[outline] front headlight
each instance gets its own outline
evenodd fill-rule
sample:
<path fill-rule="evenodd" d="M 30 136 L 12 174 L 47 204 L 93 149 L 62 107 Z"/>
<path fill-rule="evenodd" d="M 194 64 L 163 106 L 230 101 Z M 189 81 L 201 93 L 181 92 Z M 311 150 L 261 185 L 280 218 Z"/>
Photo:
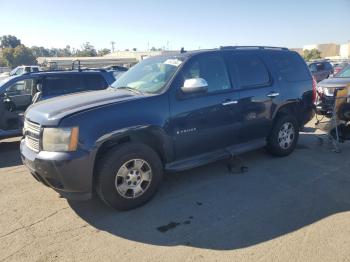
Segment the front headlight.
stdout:
<path fill-rule="evenodd" d="M 42 143 L 43 149 L 44 151 L 55 152 L 67 152 L 76 151 L 78 143 L 79 132 L 79 128 L 78 127 L 75 127 L 71 128 L 44 128 L 43 133 L 43 138 Z"/>

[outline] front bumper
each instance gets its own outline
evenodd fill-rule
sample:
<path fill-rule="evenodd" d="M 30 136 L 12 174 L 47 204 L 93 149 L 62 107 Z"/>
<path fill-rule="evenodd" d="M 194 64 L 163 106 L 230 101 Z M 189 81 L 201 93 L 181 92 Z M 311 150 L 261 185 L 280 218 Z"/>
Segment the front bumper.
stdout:
<path fill-rule="evenodd" d="M 21 156 L 23 164 L 28 168 L 33 176 L 39 181 L 52 188 L 66 198 L 76 200 L 86 200 L 91 198 L 92 194 L 93 166 L 94 161 L 90 153 L 85 151 L 67 152 L 48 152 L 42 151 L 37 153 L 28 148 L 23 139 L 21 142 Z"/>

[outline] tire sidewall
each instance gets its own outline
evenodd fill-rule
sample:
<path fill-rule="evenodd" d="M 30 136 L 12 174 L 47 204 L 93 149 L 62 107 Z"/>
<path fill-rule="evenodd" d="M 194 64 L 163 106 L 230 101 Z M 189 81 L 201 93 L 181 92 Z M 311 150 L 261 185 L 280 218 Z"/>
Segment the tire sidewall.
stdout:
<path fill-rule="evenodd" d="M 268 140 L 268 147 L 267 145 L 268 151 L 277 156 L 286 156 L 292 153 L 295 149 L 298 142 L 299 134 L 299 127 L 297 121 L 294 116 L 288 115 L 282 115 L 282 116 L 278 118 L 274 125 L 271 133 Z M 278 136 L 282 126 L 289 121 L 293 126 L 294 130 L 294 139 L 292 143 L 289 148 L 285 149 L 281 148 L 278 141 Z"/>
<path fill-rule="evenodd" d="M 128 145 L 124 145 L 109 152 L 102 164 L 99 174 L 98 185 L 102 199 L 105 202 L 116 209 L 125 210 L 131 209 L 141 205 L 148 201 L 156 192 L 162 179 L 163 171 L 162 165 L 160 160 L 156 153 L 152 149 L 147 146 L 135 144 L 130 144 Z M 151 168 L 152 172 L 152 180 L 147 190 L 143 194 L 136 198 L 130 199 L 124 197 L 120 195 L 115 186 L 115 179 L 118 171 L 122 165 L 132 159 L 141 159 L 147 161 Z"/>

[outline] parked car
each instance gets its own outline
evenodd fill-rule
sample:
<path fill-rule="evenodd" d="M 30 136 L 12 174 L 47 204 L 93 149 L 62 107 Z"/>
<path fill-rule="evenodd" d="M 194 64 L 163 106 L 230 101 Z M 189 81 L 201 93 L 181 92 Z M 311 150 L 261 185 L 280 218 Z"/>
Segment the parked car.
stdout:
<path fill-rule="evenodd" d="M 17 67 L 10 72 L 10 76 L 15 76 L 25 74 L 25 73 L 38 72 L 40 71 L 40 67 L 38 66 L 19 66 Z"/>
<path fill-rule="evenodd" d="M 21 142 L 21 154 L 23 162 L 37 180 L 54 189 L 65 197 L 73 199 L 89 199 L 95 191 L 105 203 L 115 208 L 124 210 L 134 208 L 146 202 L 154 195 L 162 180 L 163 170 L 178 171 L 192 168 L 248 151 L 263 147 L 276 156 L 287 156 L 293 152 L 297 144 L 300 128 L 313 117 L 313 80 L 306 64 L 299 54 L 284 48 L 258 47 L 223 47 L 219 49 L 187 52 L 176 55 L 154 57 L 143 60 L 128 71 L 113 83 L 112 88 L 102 91 L 82 93 L 46 101 L 31 106 L 25 116 L 24 138 Z"/>
<path fill-rule="evenodd" d="M 316 62 L 313 62 L 308 65 L 311 72 L 317 82 L 319 82 L 327 78 L 332 75 L 333 75 L 334 71 L 333 72 L 333 67 L 331 63 L 327 61 L 320 61 Z"/>
<path fill-rule="evenodd" d="M 128 71 L 128 68 L 123 66 L 117 65 L 110 65 L 112 66 L 107 66 L 102 69 L 104 69 L 108 71 L 115 71 L 124 72 Z"/>
<path fill-rule="evenodd" d="M 6 113 L 6 118 L 0 118 L 0 139 L 21 135 L 22 131 L 23 113 L 32 103 L 36 103 L 40 101 L 55 97 L 72 93 L 95 90 L 105 89 L 115 81 L 113 75 L 103 70 L 74 70 L 70 71 L 45 71 L 34 73 L 28 73 L 17 76 L 10 77 L 0 82 L 0 111 L 0 115 Z"/>
<path fill-rule="evenodd" d="M 336 89 L 341 89 L 350 86 L 350 64 L 332 78 L 326 79 L 322 81 L 317 84 L 317 98 L 315 102 L 316 106 L 317 113 L 323 115 L 330 116 L 333 109 L 334 103 L 334 93 Z"/>
<path fill-rule="evenodd" d="M 118 78 L 127 71 L 128 71 L 128 68 L 121 66 L 117 65 L 113 65 L 111 66 L 107 66 L 102 69 L 104 69 L 110 72 L 112 72 L 112 73 L 116 80 Z"/>
<path fill-rule="evenodd" d="M 341 63 L 336 64 L 333 66 L 334 70 L 334 76 L 336 75 L 344 68 L 348 65 L 350 64 L 346 62 L 343 62 Z"/>

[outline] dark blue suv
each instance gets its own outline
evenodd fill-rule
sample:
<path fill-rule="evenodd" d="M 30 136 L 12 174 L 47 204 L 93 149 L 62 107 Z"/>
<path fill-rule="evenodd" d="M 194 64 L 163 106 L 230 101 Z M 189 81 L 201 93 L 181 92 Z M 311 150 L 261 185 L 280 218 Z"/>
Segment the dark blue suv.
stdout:
<path fill-rule="evenodd" d="M 30 108 L 25 115 L 25 134 L 21 144 L 22 160 L 36 179 L 59 192 L 64 197 L 76 199 L 89 199 L 95 191 L 105 203 L 117 209 L 130 209 L 145 203 L 154 195 L 162 180 L 163 170 L 178 171 L 192 168 L 248 151 L 263 147 L 276 156 L 286 156 L 293 152 L 297 144 L 300 128 L 313 117 L 313 81 L 307 66 L 303 59 L 296 53 L 285 48 L 263 47 L 223 47 L 219 49 L 185 52 L 177 55 L 148 58 L 133 67 L 114 82 L 109 90 L 76 94 L 38 103 Z"/>
<path fill-rule="evenodd" d="M 70 71 L 44 71 L 40 72 L 23 74 L 24 75 L 10 77 L 0 82 L 0 139 L 13 136 L 19 136 L 22 132 L 22 118 L 23 113 L 31 104 L 47 99 L 72 93 L 95 90 L 100 90 L 105 89 L 115 81 L 113 74 L 104 70 L 74 70 Z"/>

